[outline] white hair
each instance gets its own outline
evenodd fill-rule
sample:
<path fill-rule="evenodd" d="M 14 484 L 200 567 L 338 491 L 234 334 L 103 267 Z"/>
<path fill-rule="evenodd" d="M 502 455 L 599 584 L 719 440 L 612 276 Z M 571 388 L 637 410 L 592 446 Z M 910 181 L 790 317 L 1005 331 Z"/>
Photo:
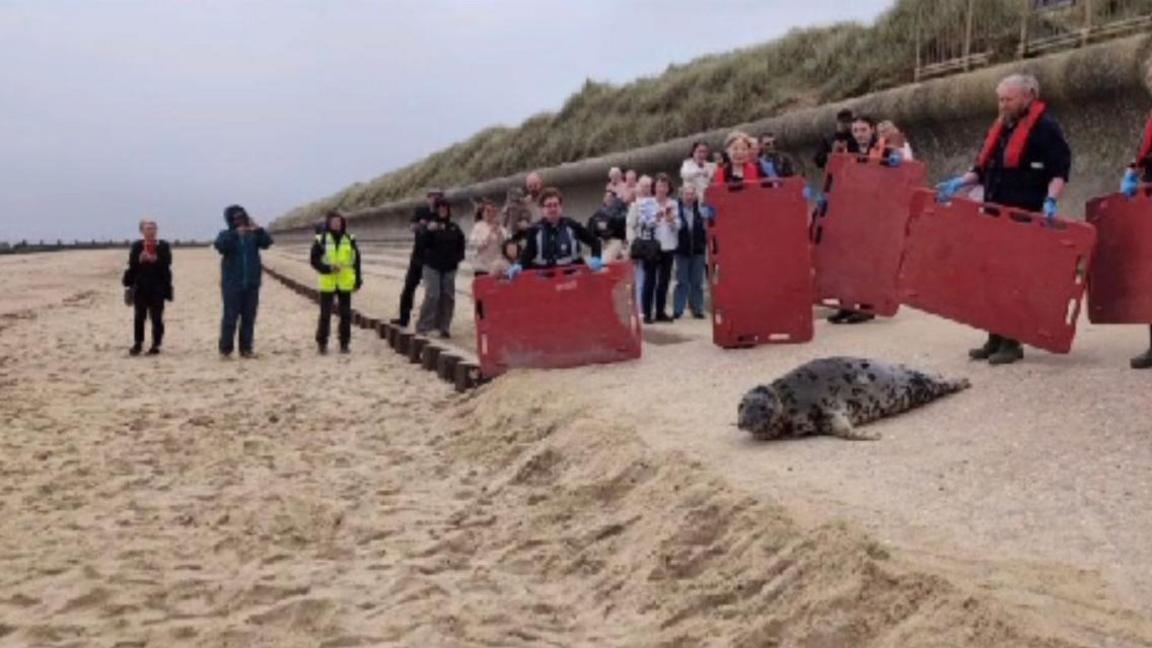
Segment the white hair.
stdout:
<path fill-rule="evenodd" d="M 1031 95 L 1035 98 L 1039 98 L 1040 94 L 1040 84 L 1034 75 L 1018 73 L 1007 76 L 1000 81 L 997 87 L 997 91 L 1010 86 L 1018 87 Z"/>

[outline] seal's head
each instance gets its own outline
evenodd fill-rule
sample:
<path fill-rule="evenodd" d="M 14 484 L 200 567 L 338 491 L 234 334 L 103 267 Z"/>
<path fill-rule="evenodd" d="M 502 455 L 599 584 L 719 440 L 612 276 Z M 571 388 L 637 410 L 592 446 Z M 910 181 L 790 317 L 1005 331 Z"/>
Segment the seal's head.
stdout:
<path fill-rule="evenodd" d="M 757 439 L 775 439 L 784 435 L 786 428 L 786 420 L 781 402 L 778 396 L 770 386 L 760 385 L 747 392 L 738 406 L 738 428 L 751 433 Z"/>

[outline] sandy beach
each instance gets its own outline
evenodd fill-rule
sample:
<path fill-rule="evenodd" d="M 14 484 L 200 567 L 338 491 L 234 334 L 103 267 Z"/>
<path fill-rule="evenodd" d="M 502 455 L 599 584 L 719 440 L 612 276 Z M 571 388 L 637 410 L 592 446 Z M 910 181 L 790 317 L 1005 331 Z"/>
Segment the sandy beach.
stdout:
<path fill-rule="evenodd" d="M 129 358 L 131 312 L 121 301 L 122 251 L 0 257 L 11 286 L 0 303 L 0 647 L 33 646 L 423 646 L 1058 647 L 1152 647 L 1152 423 L 1152 374 L 1128 371 L 1125 360 L 1146 342 L 1146 330 L 1085 326 L 1070 357 L 1031 351 L 1025 363 L 1001 369 L 969 364 L 963 354 L 978 333 L 910 310 L 890 321 L 833 330 L 821 322 L 814 344 L 727 352 L 711 346 L 705 323 L 679 322 L 651 336 L 640 362 L 556 372 L 517 371 L 465 395 L 399 359 L 378 339 L 356 330 L 352 356 L 315 355 L 315 306 L 265 277 L 253 360 L 221 360 L 215 352 L 219 312 L 218 257 L 208 249 L 176 251 L 176 300 L 167 311 L 168 336 L 162 356 Z M 755 444 L 733 426 L 739 395 L 814 356 L 866 355 L 971 378 L 974 389 L 876 426 L 884 439 L 868 444 L 819 439 Z M 371 264 L 356 306 L 373 315 L 393 315 L 396 269 Z M 299 251 L 283 246 L 265 260 L 279 271 L 310 277 Z M 470 304 L 461 296 L 452 343 L 470 347 Z"/>

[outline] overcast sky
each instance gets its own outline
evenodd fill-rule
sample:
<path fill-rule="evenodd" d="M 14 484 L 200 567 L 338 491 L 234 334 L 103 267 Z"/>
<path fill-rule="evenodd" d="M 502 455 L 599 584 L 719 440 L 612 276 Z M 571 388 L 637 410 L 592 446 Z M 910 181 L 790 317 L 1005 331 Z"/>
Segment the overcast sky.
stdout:
<path fill-rule="evenodd" d="M 0 240 L 129 237 L 145 214 L 159 220 L 165 238 L 208 237 L 219 227 L 223 207 L 237 201 L 262 222 L 267 222 L 295 206 L 408 163 L 492 124 L 513 125 L 542 110 L 554 110 L 589 77 L 618 83 L 660 72 L 670 63 L 769 40 L 793 28 L 850 19 L 872 21 L 891 0 L 385 0 L 370 1 L 314 0 L 0 0 Z"/>

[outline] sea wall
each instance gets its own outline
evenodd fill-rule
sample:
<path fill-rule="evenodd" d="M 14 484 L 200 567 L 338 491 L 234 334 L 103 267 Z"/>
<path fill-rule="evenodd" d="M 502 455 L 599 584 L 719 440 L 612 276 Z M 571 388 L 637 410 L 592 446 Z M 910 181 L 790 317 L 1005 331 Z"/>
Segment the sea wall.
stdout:
<path fill-rule="evenodd" d="M 1069 215 L 1081 216 L 1086 199 L 1116 188 L 1124 167 L 1132 157 L 1152 102 L 1146 80 L 1152 36 L 1141 35 L 1030 60 L 1013 62 L 960 75 L 910 85 L 734 127 L 754 133 L 773 131 L 784 150 L 793 154 L 805 174 L 814 179 L 817 172 L 811 160 L 819 141 L 831 130 L 836 112 L 844 108 L 896 122 L 907 134 L 919 158 L 928 163 L 930 179 L 934 180 L 964 170 L 970 164 L 996 112 L 995 84 L 1009 73 L 1025 71 L 1036 75 L 1041 81 L 1042 95 L 1068 136 L 1074 155 L 1072 180 L 1062 204 Z M 559 187 L 565 195 L 566 214 L 584 220 L 597 208 L 610 166 L 629 166 L 650 174 L 664 171 L 674 175 L 694 140 L 701 139 L 719 146 L 730 127 L 650 146 L 577 161 L 541 170 L 546 184 Z M 422 200 L 416 197 L 350 213 L 351 225 L 361 238 L 381 240 L 407 237 L 406 219 Z M 508 187 L 523 183 L 525 172 L 448 190 L 455 212 L 470 224 L 470 200 L 485 195 L 501 202 Z M 310 236 L 310 228 L 279 228 L 281 241 Z"/>

